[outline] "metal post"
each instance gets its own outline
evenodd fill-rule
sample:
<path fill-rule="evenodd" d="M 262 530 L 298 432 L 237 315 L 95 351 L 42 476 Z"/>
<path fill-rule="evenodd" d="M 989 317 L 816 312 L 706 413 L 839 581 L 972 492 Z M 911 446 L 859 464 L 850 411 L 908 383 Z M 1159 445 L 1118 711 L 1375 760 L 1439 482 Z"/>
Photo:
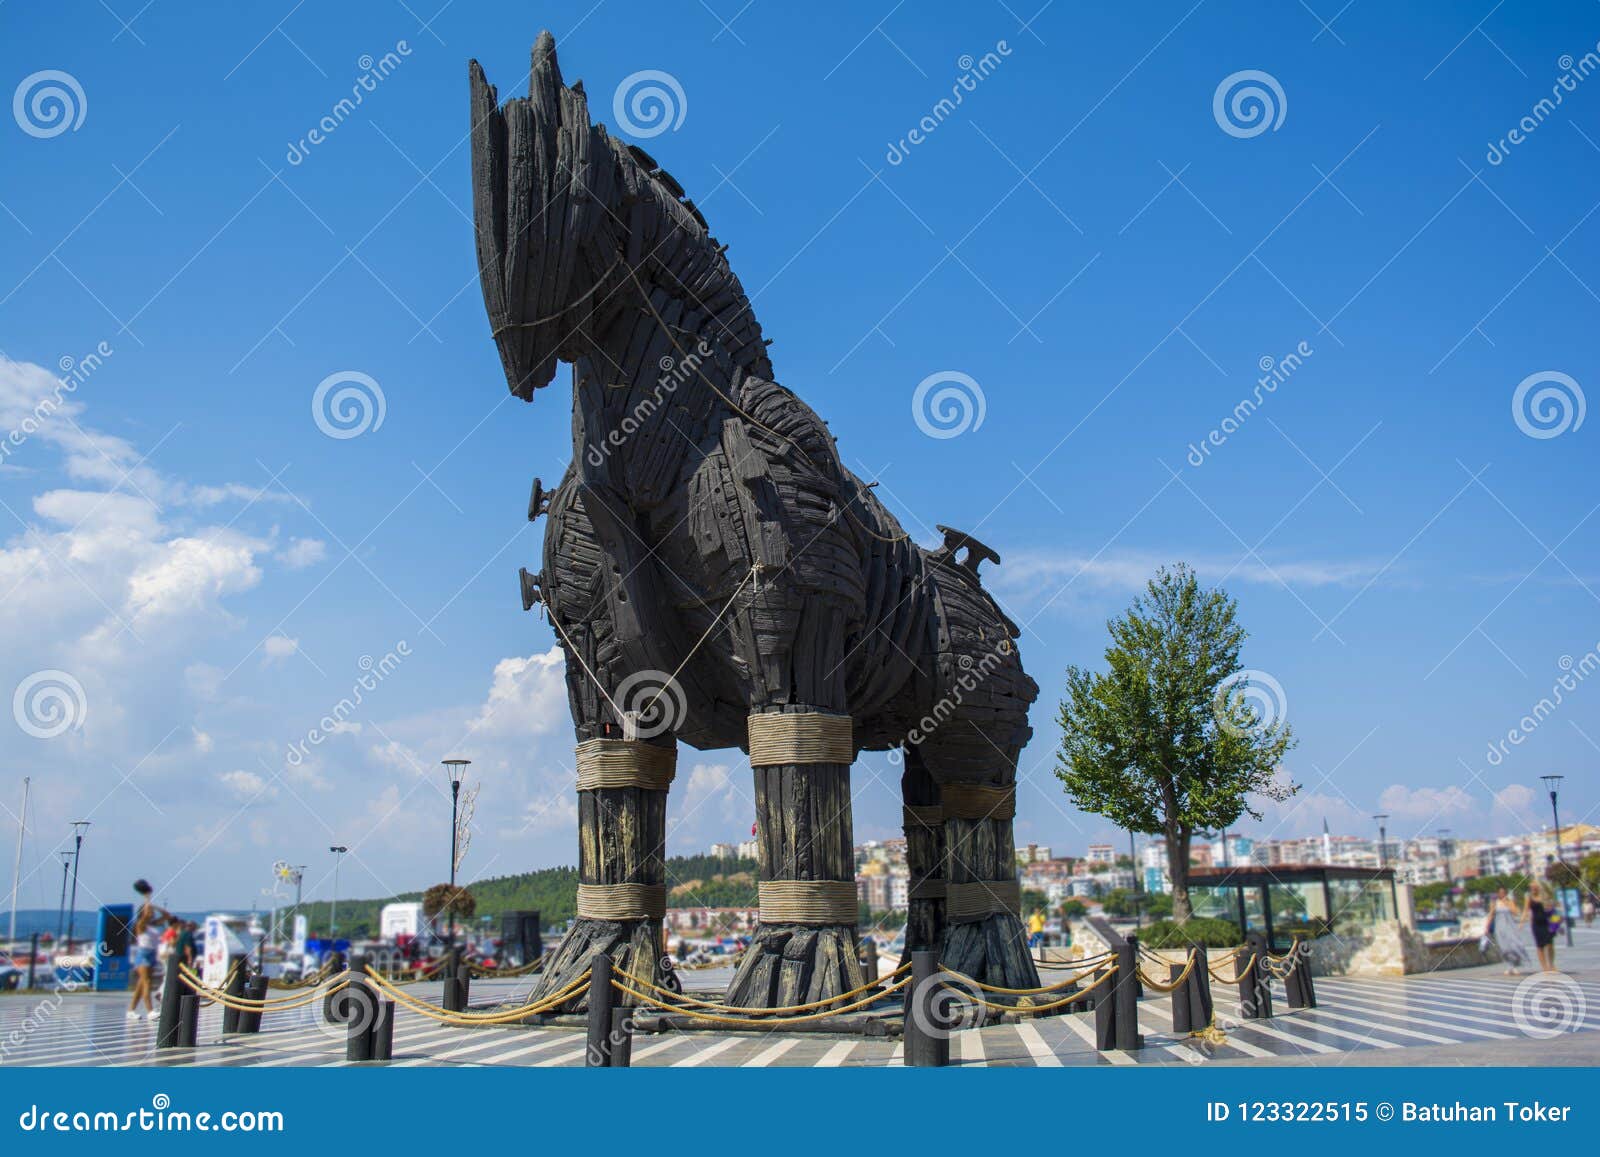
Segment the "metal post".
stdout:
<path fill-rule="evenodd" d="M 1204 1027 L 1195 1025 L 1191 1009 L 1190 990 L 1186 977 L 1184 982 L 1176 986 L 1172 993 L 1171 1014 L 1174 1034 L 1187 1034 Z M 1185 965 L 1168 964 L 1169 982 L 1176 982 L 1183 973 Z"/>
<path fill-rule="evenodd" d="M 11 897 L 10 918 L 8 941 L 14 942 L 16 938 L 16 921 L 21 868 L 23 855 L 26 819 L 29 801 L 31 777 L 24 777 L 22 805 L 18 821 L 18 832 L 14 862 L 13 883 Z"/>
<path fill-rule="evenodd" d="M 1564 777 L 1560 775 L 1548 775 L 1540 777 L 1548 788 L 1551 802 L 1557 865 L 1564 865 L 1557 799 L 1558 785 Z M 1572 918 L 1567 906 L 1566 888 L 1560 878 L 1564 873 L 1558 871 L 1557 892 L 1561 902 L 1562 920 L 1567 948 L 1573 946 Z"/>
<path fill-rule="evenodd" d="M 612 986 L 613 962 L 611 955 L 599 952 L 591 960 L 587 1007 L 587 1046 L 585 1052 L 585 1067 L 610 1067 L 610 1038 L 612 1023 L 612 1012 L 615 1007 L 615 991 Z"/>
<path fill-rule="evenodd" d="M 373 1060 L 377 1031 L 377 1023 L 380 1013 L 378 996 L 371 984 L 363 978 L 351 982 L 340 995 L 344 998 L 337 1007 L 347 1028 L 346 1043 L 346 1061 L 361 1062 Z M 364 963 L 366 958 L 357 958 L 357 963 Z M 364 976 L 364 968 L 359 972 Z"/>
<path fill-rule="evenodd" d="M 1205 945 L 1195 945 L 1192 950 L 1194 954 L 1194 968 L 1187 983 L 1191 1020 L 1201 1029 L 1210 1026 L 1213 1019 L 1214 1009 L 1211 991 L 1208 955 Z"/>
<path fill-rule="evenodd" d="M 68 923 L 66 947 L 66 954 L 71 955 L 75 928 L 75 917 L 76 895 L 78 887 L 79 865 L 84 830 L 90 825 L 90 821 L 72 821 L 75 834 L 75 844 L 73 856 L 71 899 L 68 911 Z"/>
<path fill-rule="evenodd" d="M 30 949 L 27 986 L 31 990 L 36 987 L 36 969 L 40 934 L 36 931 L 30 936 Z"/>
<path fill-rule="evenodd" d="M 330 846 L 329 850 L 335 857 L 332 900 L 330 912 L 330 926 L 329 937 L 330 943 L 337 940 L 337 908 L 339 877 L 339 867 L 343 854 L 348 852 L 348 846 Z"/>
<path fill-rule="evenodd" d="M 458 842 L 457 830 L 460 782 L 457 778 L 451 782 L 452 794 L 451 850 L 449 881 L 451 890 L 450 899 L 450 914 L 448 938 L 450 944 L 454 946 L 456 924 L 455 895 L 457 846 Z"/>
<path fill-rule="evenodd" d="M 58 908 L 58 921 L 53 941 L 55 949 L 59 953 L 64 931 L 68 881 L 72 852 L 60 852 L 63 872 L 61 892 Z"/>
<path fill-rule="evenodd" d="M 911 953 L 912 965 L 912 982 L 907 991 L 904 1015 L 904 1056 L 907 1067 L 943 1067 L 948 1065 L 950 1052 L 949 1029 L 941 1023 L 939 992 L 940 985 L 937 955 L 933 950 L 915 950 Z"/>

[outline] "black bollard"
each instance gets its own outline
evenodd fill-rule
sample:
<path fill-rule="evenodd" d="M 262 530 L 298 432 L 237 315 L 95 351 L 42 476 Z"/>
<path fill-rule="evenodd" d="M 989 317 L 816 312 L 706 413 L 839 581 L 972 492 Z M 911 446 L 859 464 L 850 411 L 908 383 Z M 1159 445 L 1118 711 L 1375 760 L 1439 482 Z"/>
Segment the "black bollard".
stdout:
<path fill-rule="evenodd" d="M 441 1003 L 445 1011 L 456 1012 L 464 1011 L 467 1006 L 467 986 L 465 976 L 466 969 L 459 948 L 452 947 L 446 954 L 441 969 L 443 983 Z"/>
<path fill-rule="evenodd" d="M 324 1021 L 328 1023 L 338 1023 L 341 1019 L 335 1006 L 336 994 L 331 992 L 322 999 L 322 1009 Z M 328 975 L 330 979 L 346 971 L 346 959 L 343 953 L 336 950 L 328 955 Z"/>
<path fill-rule="evenodd" d="M 197 1044 L 197 1034 L 200 997 L 196 993 L 188 992 L 180 996 L 180 1009 L 177 1048 L 194 1048 Z"/>
<path fill-rule="evenodd" d="M 352 982 L 339 993 L 338 1019 L 346 1025 L 346 1060 L 353 1063 L 373 1060 L 380 1013 L 378 996 L 374 988 L 367 981 L 357 980 Z"/>
<path fill-rule="evenodd" d="M 1168 964 L 1169 981 L 1175 985 L 1171 994 L 1172 1002 L 1171 1013 L 1174 1033 L 1188 1034 L 1198 1030 L 1191 1011 L 1190 992 L 1188 982 L 1184 974 L 1185 965 Z M 1182 983 L 1178 981 L 1183 976 Z"/>
<path fill-rule="evenodd" d="M 1239 970 L 1238 989 L 1242 1019 L 1266 1019 L 1272 1016 L 1270 981 L 1270 973 L 1267 969 L 1267 943 L 1256 931 L 1247 935 L 1245 943 L 1235 960 L 1234 967 Z"/>
<path fill-rule="evenodd" d="M 155 1047 L 162 1049 L 177 1047 L 180 1011 L 180 998 L 188 989 L 182 982 L 178 969 L 178 961 L 175 955 L 170 961 L 163 977 L 161 1001 Z"/>
<path fill-rule="evenodd" d="M 587 1009 L 587 1046 L 585 1056 L 586 1067 L 609 1067 L 611 1054 L 610 1039 L 612 1024 L 612 1013 L 616 1006 L 616 993 L 612 986 L 613 960 L 608 954 L 598 953 L 591 959 Z"/>
<path fill-rule="evenodd" d="M 861 939 L 858 956 L 862 967 L 864 979 L 868 982 L 877 982 L 880 973 L 878 951 L 875 939 L 869 935 Z"/>
<path fill-rule="evenodd" d="M 1192 949 L 1194 956 L 1194 967 L 1187 982 L 1191 1021 L 1196 1026 L 1194 1031 L 1209 1027 L 1213 1021 L 1214 1009 L 1211 991 L 1207 948 L 1203 945 L 1195 945 Z"/>
<path fill-rule="evenodd" d="M 915 950 L 911 953 L 912 976 L 904 1006 L 904 1060 L 907 1067 L 943 1067 L 948 1065 L 950 1052 L 949 1028 L 941 1022 L 939 993 L 940 983 L 937 956 L 933 950 Z"/>
<path fill-rule="evenodd" d="M 1286 957 L 1285 995 L 1288 1006 L 1295 1009 L 1316 1007 L 1314 992 L 1311 984 L 1309 952 L 1303 940 L 1296 939 Z"/>
<path fill-rule="evenodd" d="M 634 1009 L 626 1007 L 615 1007 L 612 1012 L 609 1067 L 631 1067 L 631 1050 L 634 1024 L 633 1017 Z"/>
<path fill-rule="evenodd" d="M 1112 1000 L 1115 1004 L 1115 1047 L 1120 1050 L 1135 1050 L 1143 1047 L 1143 1039 L 1138 1030 L 1138 988 L 1136 943 L 1125 938 L 1115 947 L 1118 969 L 1113 985 Z"/>
<path fill-rule="evenodd" d="M 248 967 L 242 962 L 229 973 L 224 990 L 226 997 L 235 1002 L 244 995 L 248 971 Z M 222 1018 L 222 1032 L 227 1035 L 241 1031 L 239 1027 L 241 1012 L 224 1004 Z"/>
<path fill-rule="evenodd" d="M 31 935 L 27 985 L 28 989 L 32 991 L 36 986 L 36 969 L 38 953 L 39 933 L 35 932 Z"/>
<path fill-rule="evenodd" d="M 255 975 L 245 984 L 245 998 L 252 1003 L 265 1000 L 269 990 L 268 979 L 262 975 Z M 240 1014 L 239 1031 L 243 1033 L 255 1034 L 260 1032 L 264 1009 L 256 1007 Z"/>
<path fill-rule="evenodd" d="M 1096 972 L 1096 982 L 1102 982 L 1092 995 L 1095 1024 L 1095 1047 L 1097 1051 L 1106 1051 L 1116 1048 L 1116 1003 L 1111 990 L 1116 974 L 1110 973 L 1109 968 L 1103 968 Z M 1103 980 L 1109 973 L 1113 980 Z"/>
<path fill-rule="evenodd" d="M 395 1021 L 395 1002 L 391 1000 L 382 1000 L 379 1004 L 378 1019 L 374 1027 L 371 1060 L 388 1062 L 392 1059 L 394 1027 Z"/>
<path fill-rule="evenodd" d="M 1139 942 L 1136 933 L 1131 933 L 1125 938 L 1132 947 L 1134 960 L 1136 964 L 1140 961 Z M 1137 967 L 1135 973 L 1135 987 L 1136 999 L 1143 999 L 1145 995 L 1142 982 L 1139 978 Z"/>

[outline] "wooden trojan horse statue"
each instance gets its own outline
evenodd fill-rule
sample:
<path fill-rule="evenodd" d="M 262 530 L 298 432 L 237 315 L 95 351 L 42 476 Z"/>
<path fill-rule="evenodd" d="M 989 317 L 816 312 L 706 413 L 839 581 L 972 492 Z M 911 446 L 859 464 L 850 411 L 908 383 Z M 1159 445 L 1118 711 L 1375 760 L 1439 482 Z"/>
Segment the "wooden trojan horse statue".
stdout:
<path fill-rule="evenodd" d="M 994 552 L 954 531 L 931 553 L 914 544 L 869 489 L 844 467 L 825 422 L 774 378 L 761 330 L 743 290 L 693 202 L 647 154 L 591 124 L 581 83 L 563 85 L 551 36 L 544 32 L 533 49 L 529 96 L 501 104 L 476 61 L 470 65 L 475 236 L 486 309 L 511 392 L 527 402 L 554 378 L 558 361 L 572 364 L 572 464 L 553 494 L 536 482 L 528 517 L 548 516 L 541 573 L 523 576 L 524 608 L 542 603 L 563 649 L 577 744 L 580 874 L 577 921 L 542 974 L 540 995 L 568 986 L 601 950 L 635 976 L 657 979 L 665 898 L 665 815 L 679 741 L 699 749 L 744 748 L 753 767 L 761 868 L 759 927 L 726 996 L 740 1007 L 769 1007 L 823 1000 L 860 987 L 849 770 L 859 750 L 904 750 L 905 811 L 913 873 L 911 947 L 938 947 L 946 964 L 991 983 L 1019 988 L 1038 984 L 1021 925 L 1012 833 L 1015 770 L 1037 686 L 1021 669 L 1014 628 L 979 584 L 978 562 Z"/>

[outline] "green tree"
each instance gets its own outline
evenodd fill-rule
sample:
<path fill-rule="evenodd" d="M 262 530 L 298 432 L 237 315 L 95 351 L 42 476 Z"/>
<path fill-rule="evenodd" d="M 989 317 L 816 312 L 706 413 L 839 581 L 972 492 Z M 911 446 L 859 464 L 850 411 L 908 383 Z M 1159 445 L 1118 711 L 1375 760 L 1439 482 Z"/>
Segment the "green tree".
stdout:
<path fill-rule="evenodd" d="M 1240 674 L 1239 653 L 1247 634 L 1237 620 L 1237 603 L 1220 590 L 1202 590 L 1192 570 L 1181 564 L 1172 571 L 1162 567 L 1123 616 L 1108 623 L 1111 642 L 1105 652 L 1106 673 L 1071 667 L 1058 719 L 1063 735 L 1055 771 L 1078 808 L 1103 815 L 1124 829 L 1163 836 L 1167 853 L 1174 918 L 1181 923 L 1191 915 L 1188 886 L 1190 848 L 1194 832 L 1229 827 L 1245 814 L 1261 818 L 1248 799 L 1253 794 L 1281 801 L 1293 794 L 1297 786 L 1275 778 L 1281 759 L 1296 741 L 1280 712 L 1254 708 L 1247 696 L 1252 686 Z"/>

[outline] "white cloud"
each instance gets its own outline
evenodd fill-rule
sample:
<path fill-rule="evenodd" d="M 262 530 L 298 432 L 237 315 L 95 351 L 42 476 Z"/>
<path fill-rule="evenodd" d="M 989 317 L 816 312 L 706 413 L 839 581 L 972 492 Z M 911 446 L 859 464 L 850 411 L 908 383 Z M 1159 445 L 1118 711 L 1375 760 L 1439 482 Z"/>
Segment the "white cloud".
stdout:
<path fill-rule="evenodd" d="M 1456 785 L 1440 788 L 1424 787 L 1414 788 L 1400 784 L 1393 784 L 1379 795 L 1379 810 L 1392 816 L 1394 821 L 1415 821 L 1423 825 L 1450 817 L 1461 817 L 1477 812 L 1478 804 L 1468 792 Z"/>
<path fill-rule="evenodd" d="M 284 661 L 299 651 L 299 640 L 279 634 L 273 634 L 265 638 L 261 644 L 265 663 L 271 663 Z"/>
<path fill-rule="evenodd" d="M 240 803 L 253 802 L 263 797 L 270 797 L 276 795 L 276 788 L 270 786 L 264 777 L 254 772 L 240 769 L 218 774 L 217 779 Z"/>
<path fill-rule="evenodd" d="M 292 538 L 289 543 L 277 556 L 278 560 L 289 569 L 296 570 L 308 568 L 322 561 L 326 556 L 326 544 L 323 540 L 315 538 Z"/>
<path fill-rule="evenodd" d="M 1112 595 L 1125 596 L 1140 593 L 1159 568 L 1184 561 L 1194 569 L 1199 579 L 1208 585 L 1249 584 L 1279 586 L 1284 583 L 1295 589 L 1326 587 L 1359 587 L 1380 572 L 1382 562 L 1303 559 L 1265 560 L 1127 551 L 1105 551 L 1092 555 L 1056 550 L 1024 550 L 1007 553 L 1004 566 L 986 570 L 986 580 L 1003 600 L 1018 606 L 1047 604 L 1064 609 Z"/>
<path fill-rule="evenodd" d="M 201 754 L 207 754 L 213 751 L 215 744 L 214 737 L 196 727 L 191 727 L 195 751 Z"/>
<path fill-rule="evenodd" d="M 1495 792 L 1493 799 L 1495 809 L 1499 813 L 1495 818 L 1503 822 L 1508 818 L 1513 821 L 1518 828 L 1537 827 L 1539 822 L 1532 818 L 1536 794 L 1530 787 L 1520 784 L 1510 784 Z"/>

